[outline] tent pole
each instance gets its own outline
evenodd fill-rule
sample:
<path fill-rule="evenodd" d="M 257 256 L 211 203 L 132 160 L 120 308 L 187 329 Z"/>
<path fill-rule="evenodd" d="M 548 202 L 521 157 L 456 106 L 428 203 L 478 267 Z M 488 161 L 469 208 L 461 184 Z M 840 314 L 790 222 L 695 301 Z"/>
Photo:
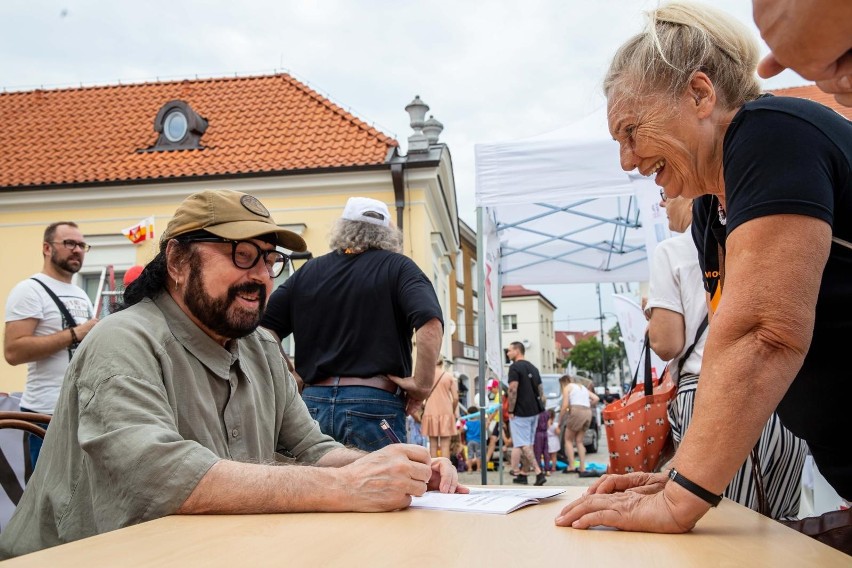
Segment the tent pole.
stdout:
<path fill-rule="evenodd" d="M 483 458 L 480 465 L 482 485 L 487 485 L 487 469 L 486 454 L 487 446 L 486 401 L 485 387 L 486 365 L 485 357 L 486 353 L 486 306 L 485 273 L 485 255 L 483 239 L 484 225 L 483 219 L 484 211 L 483 207 L 477 207 L 477 273 L 475 277 L 478 283 L 478 293 L 477 297 L 478 309 L 478 368 L 479 372 L 478 381 L 480 416 L 480 451 Z"/>
<path fill-rule="evenodd" d="M 600 330 L 601 336 L 601 354 L 602 358 L 601 381 L 601 386 L 606 386 L 607 383 L 605 374 L 606 370 L 606 358 L 604 342 L 604 315 L 603 315 L 601 298 L 600 283 L 597 283 L 596 286 L 599 303 Z"/>

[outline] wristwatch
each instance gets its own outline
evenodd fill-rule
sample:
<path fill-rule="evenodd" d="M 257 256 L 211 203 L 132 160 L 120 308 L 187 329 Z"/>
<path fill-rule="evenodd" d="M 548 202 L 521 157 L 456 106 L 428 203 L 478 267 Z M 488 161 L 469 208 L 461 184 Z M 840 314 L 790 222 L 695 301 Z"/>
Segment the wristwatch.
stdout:
<path fill-rule="evenodd" d="M 722 498 L 722 495 L 717 495 L 709 491 L 688 479 L 679 473 L 676 469 L 672 468 L 668 474 L 669 479 L 678 484 L 687 490 L 711 505 L 712 507 L 716 507 L 720 502 Z"/>
<path fill-rule="evenodd" d="M 74 327 L 70 327 L 68 328 L 69 330 L 71 335 L 71 339 L 72 339 L 70 346 L 69 344 L 69 349 L 73 349 L 77 347 L 78 346 L 80 342 L 74 330 Z"/>

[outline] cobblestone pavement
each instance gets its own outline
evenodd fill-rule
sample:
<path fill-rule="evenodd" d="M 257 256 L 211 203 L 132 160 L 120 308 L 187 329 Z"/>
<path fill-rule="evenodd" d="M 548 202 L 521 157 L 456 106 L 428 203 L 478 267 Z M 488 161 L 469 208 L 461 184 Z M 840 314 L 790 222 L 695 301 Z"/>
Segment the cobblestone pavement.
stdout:
<path fill-rule="evenodd" d="M 590 486 L 597 478 L 582 478 L 576 474 L 567 474 L 557 471 L 548 476 L 546 485 L 571 486 Z M 588 453 L 585 461 L 604 464 L 608 464 L 608 450 L 605 436 L 602 435 L 599 444 L 599 451 L 595 453 Z M 481 471 L 459 473 L 460 483 L 467 485 L 482 485 Z M 504 469 L 502 477 L 502 485 L 513 486 L 509 463 L 508 461 L 504 463 Z M 487 476 L 487 485 L 500 485 L 500 476 L 498 471 L 488 471 Z M 534 475 L 529 475 L 529 486 L 533 487 Z"/>

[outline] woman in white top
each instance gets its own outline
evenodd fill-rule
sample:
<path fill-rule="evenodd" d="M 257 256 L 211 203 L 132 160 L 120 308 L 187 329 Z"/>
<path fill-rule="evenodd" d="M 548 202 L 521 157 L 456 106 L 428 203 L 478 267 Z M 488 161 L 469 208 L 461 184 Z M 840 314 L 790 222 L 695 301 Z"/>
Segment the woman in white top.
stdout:
<path fill-rule="evenodd" d="M 560 413 L 560 428 L 563 433 L 566 457 L 568 462 L 565 473 L 579 472 L 581 476 L 585 473 L 585 447 L 583 442 L 586 430 L 590 427 L 592 417 L 591 404 L 599 403 L 599 397 L 584 386 L 580 385 L 570 375 L 565 375 L 559 379 L 563 386 Z M 579 469 L 573 469 L 574 449 L 575 442 L 579 456 Z"/>

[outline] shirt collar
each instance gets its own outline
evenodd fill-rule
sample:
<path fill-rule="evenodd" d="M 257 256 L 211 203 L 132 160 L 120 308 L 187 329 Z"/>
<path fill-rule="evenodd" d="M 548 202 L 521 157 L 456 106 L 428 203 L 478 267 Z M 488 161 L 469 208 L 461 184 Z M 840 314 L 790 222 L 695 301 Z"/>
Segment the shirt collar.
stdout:
<path fill-rule="evenodd" d="M 235 363 L 239 363 L 240 339 L 234 339 L 229 342 L 229 348 L 223 347 L 201 330 L 176 303 L 169 293 L 162 293 L 154 298 L 154 302 L 164 315 L 170 330 L 179 343 L 215 375 L 224 380 L 229 380 L 231 368 Z"/>

